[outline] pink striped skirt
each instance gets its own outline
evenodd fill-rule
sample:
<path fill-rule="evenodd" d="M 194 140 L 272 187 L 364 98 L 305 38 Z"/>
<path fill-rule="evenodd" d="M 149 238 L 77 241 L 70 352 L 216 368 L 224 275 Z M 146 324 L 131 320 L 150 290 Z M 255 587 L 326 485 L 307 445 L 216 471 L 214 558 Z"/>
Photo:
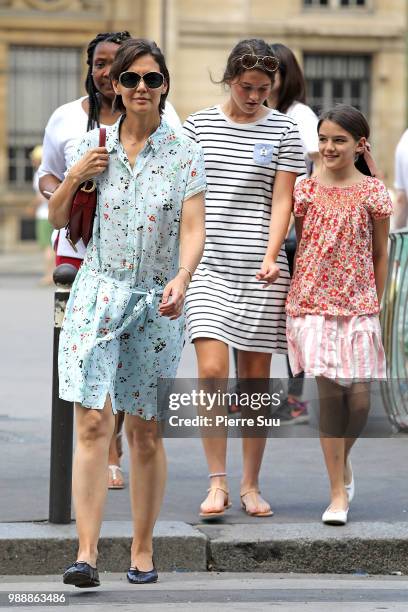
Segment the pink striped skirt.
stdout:
<path fill-rule="evenodd" d="M 386 379 L 386 363 L 385 354 L 382 342 L 380 322 L 377 315 L 342 316 L 304 315 L 296 317 L 287 316 L 287 329 L 288 351 L 291 368 L 294 375 L 304 371 L 306 376 L 321 376 L 332 379 L 341 384 L 348 384 L 359 381 L 378 379 Z"/>

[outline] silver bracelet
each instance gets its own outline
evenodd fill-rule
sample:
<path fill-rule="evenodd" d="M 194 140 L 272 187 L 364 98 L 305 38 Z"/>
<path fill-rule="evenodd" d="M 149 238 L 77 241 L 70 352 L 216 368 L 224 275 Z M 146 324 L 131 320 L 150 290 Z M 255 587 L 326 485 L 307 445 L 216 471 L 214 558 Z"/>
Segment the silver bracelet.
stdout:
<path fill-rule="evenodd" d="M 178 271 L 182 270 L 180 269 L 186 270 L 190 277 L 190 283 L 192 279 L 192 273 L 187 267 L 183 266 L 179 266 Z"/>

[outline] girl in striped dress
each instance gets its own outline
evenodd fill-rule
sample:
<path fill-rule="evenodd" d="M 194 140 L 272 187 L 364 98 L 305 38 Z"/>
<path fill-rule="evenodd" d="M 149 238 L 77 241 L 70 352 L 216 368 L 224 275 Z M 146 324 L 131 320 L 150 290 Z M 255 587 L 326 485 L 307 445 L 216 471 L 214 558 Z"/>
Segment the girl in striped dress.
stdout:
<path fill-rule="evenodd" d="M 194 343 L 198 361 L 199 377 L 206 379 L 227 379 L 229 372 L 229 346 L 238 349 L 238 370 L 240 378 L 269 379 L 272 353 L 287 353 L 285 329 L 285 302 L 290 280 L 288 266 L 283 244 L 291 213 L 293 188 L 297 175 L 305 172 L 302 144 L 296 124 L 291 118 L 264 105 L 271 91 L 278 62 L 265 41 L 258 39 L 239 41 L 230 54 L 222 82 L 229 88 L 229 97 L 225 103 L 194 113 L 184 123 L 185 133 L 203 147 L 208 188 L 206 195 L 206 243 L 203 257 L 190 285 L 186 298 L 186 309 L 190 338 Z M 201 506 L 200 515 L 204 518 L 221 516 L 230 505 L 226 476 L 226 436 L 203 437 L 203 443 L 209 468 L 210 486 L 209 493 Z M 244 511 L 253 516 L 271 516 L 270 504 L 260 497 L 258 480 L 265 443 L 265 437 L 243 437 L 243 474 L 241 482 L 241 500 Z"/>
<path fill-rule="evenodd" d="M 295 188 L 294 211 L 298 243 L 295 272 L 287 301 L 287 334 L 291 367 L 295 375 L 302 371 L 317 378 L 320 401 L 320 438 L 330 482 L 331 502 L 322 517 L 324 523 L 338 525 L 346 524 L 350 501 L 354 495 L 354 481 L 349 457 L 350 449 L 365 426 L 369 408 L 369 380 L 386 378 L 386 366 L 378 315 L 387 273 L 387 244 L 392 204 L 385 185 L 374 177 L 375 167 L 368 149 L 369 126 L 361 112 L 350 106 L 340 105 L 324 114 L 318 122 L 319 150 L 323 164 L 318 177 L 304 179 Z"/>

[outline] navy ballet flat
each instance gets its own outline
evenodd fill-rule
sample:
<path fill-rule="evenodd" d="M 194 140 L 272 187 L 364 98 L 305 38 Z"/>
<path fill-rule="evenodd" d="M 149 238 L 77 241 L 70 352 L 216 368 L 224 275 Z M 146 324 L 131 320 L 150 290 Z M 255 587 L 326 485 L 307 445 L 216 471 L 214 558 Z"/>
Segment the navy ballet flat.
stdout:
<path fill-rule="evenodd" d="M 132 584 L 140 584 L 153 583 L 157 582 L 158 578 L 158 574 L 156 568 L 154 567 L 150 570 L 145 572 L 140 570 L 136 568 L 130 568 L 127 573 L 127 580 Z"/>
<path fill-rule="evenodd" d="M 85 562 L 77 561 L 69 567 L 67 569 L 63 575 L 63 583 L 73 585 L 80 588 L 91 588 L 100 586 L 98 570 Z"/>

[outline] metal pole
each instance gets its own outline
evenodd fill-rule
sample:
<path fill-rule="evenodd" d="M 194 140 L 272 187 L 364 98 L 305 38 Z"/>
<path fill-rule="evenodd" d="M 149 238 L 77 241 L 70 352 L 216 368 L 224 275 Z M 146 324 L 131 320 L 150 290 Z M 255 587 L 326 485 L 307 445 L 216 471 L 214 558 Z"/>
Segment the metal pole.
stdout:
<path fill-rule="evenodd" d="M 50 484 L 49 503 L 49 523 L 66 524 L 71 522 L 72 451 L 73 447 L 73 408 L 72 403 L 59 399 L 58 356 L 59 338 L 65 309 L 69 296 L 71 286 L 77 271 L 75 267 L 69 264 L 62 264 L 54 270 L 54 281 L 57 286 L 54 301 L 54 326 L 53 359 L 52 405 L 51 428 Z"/>

